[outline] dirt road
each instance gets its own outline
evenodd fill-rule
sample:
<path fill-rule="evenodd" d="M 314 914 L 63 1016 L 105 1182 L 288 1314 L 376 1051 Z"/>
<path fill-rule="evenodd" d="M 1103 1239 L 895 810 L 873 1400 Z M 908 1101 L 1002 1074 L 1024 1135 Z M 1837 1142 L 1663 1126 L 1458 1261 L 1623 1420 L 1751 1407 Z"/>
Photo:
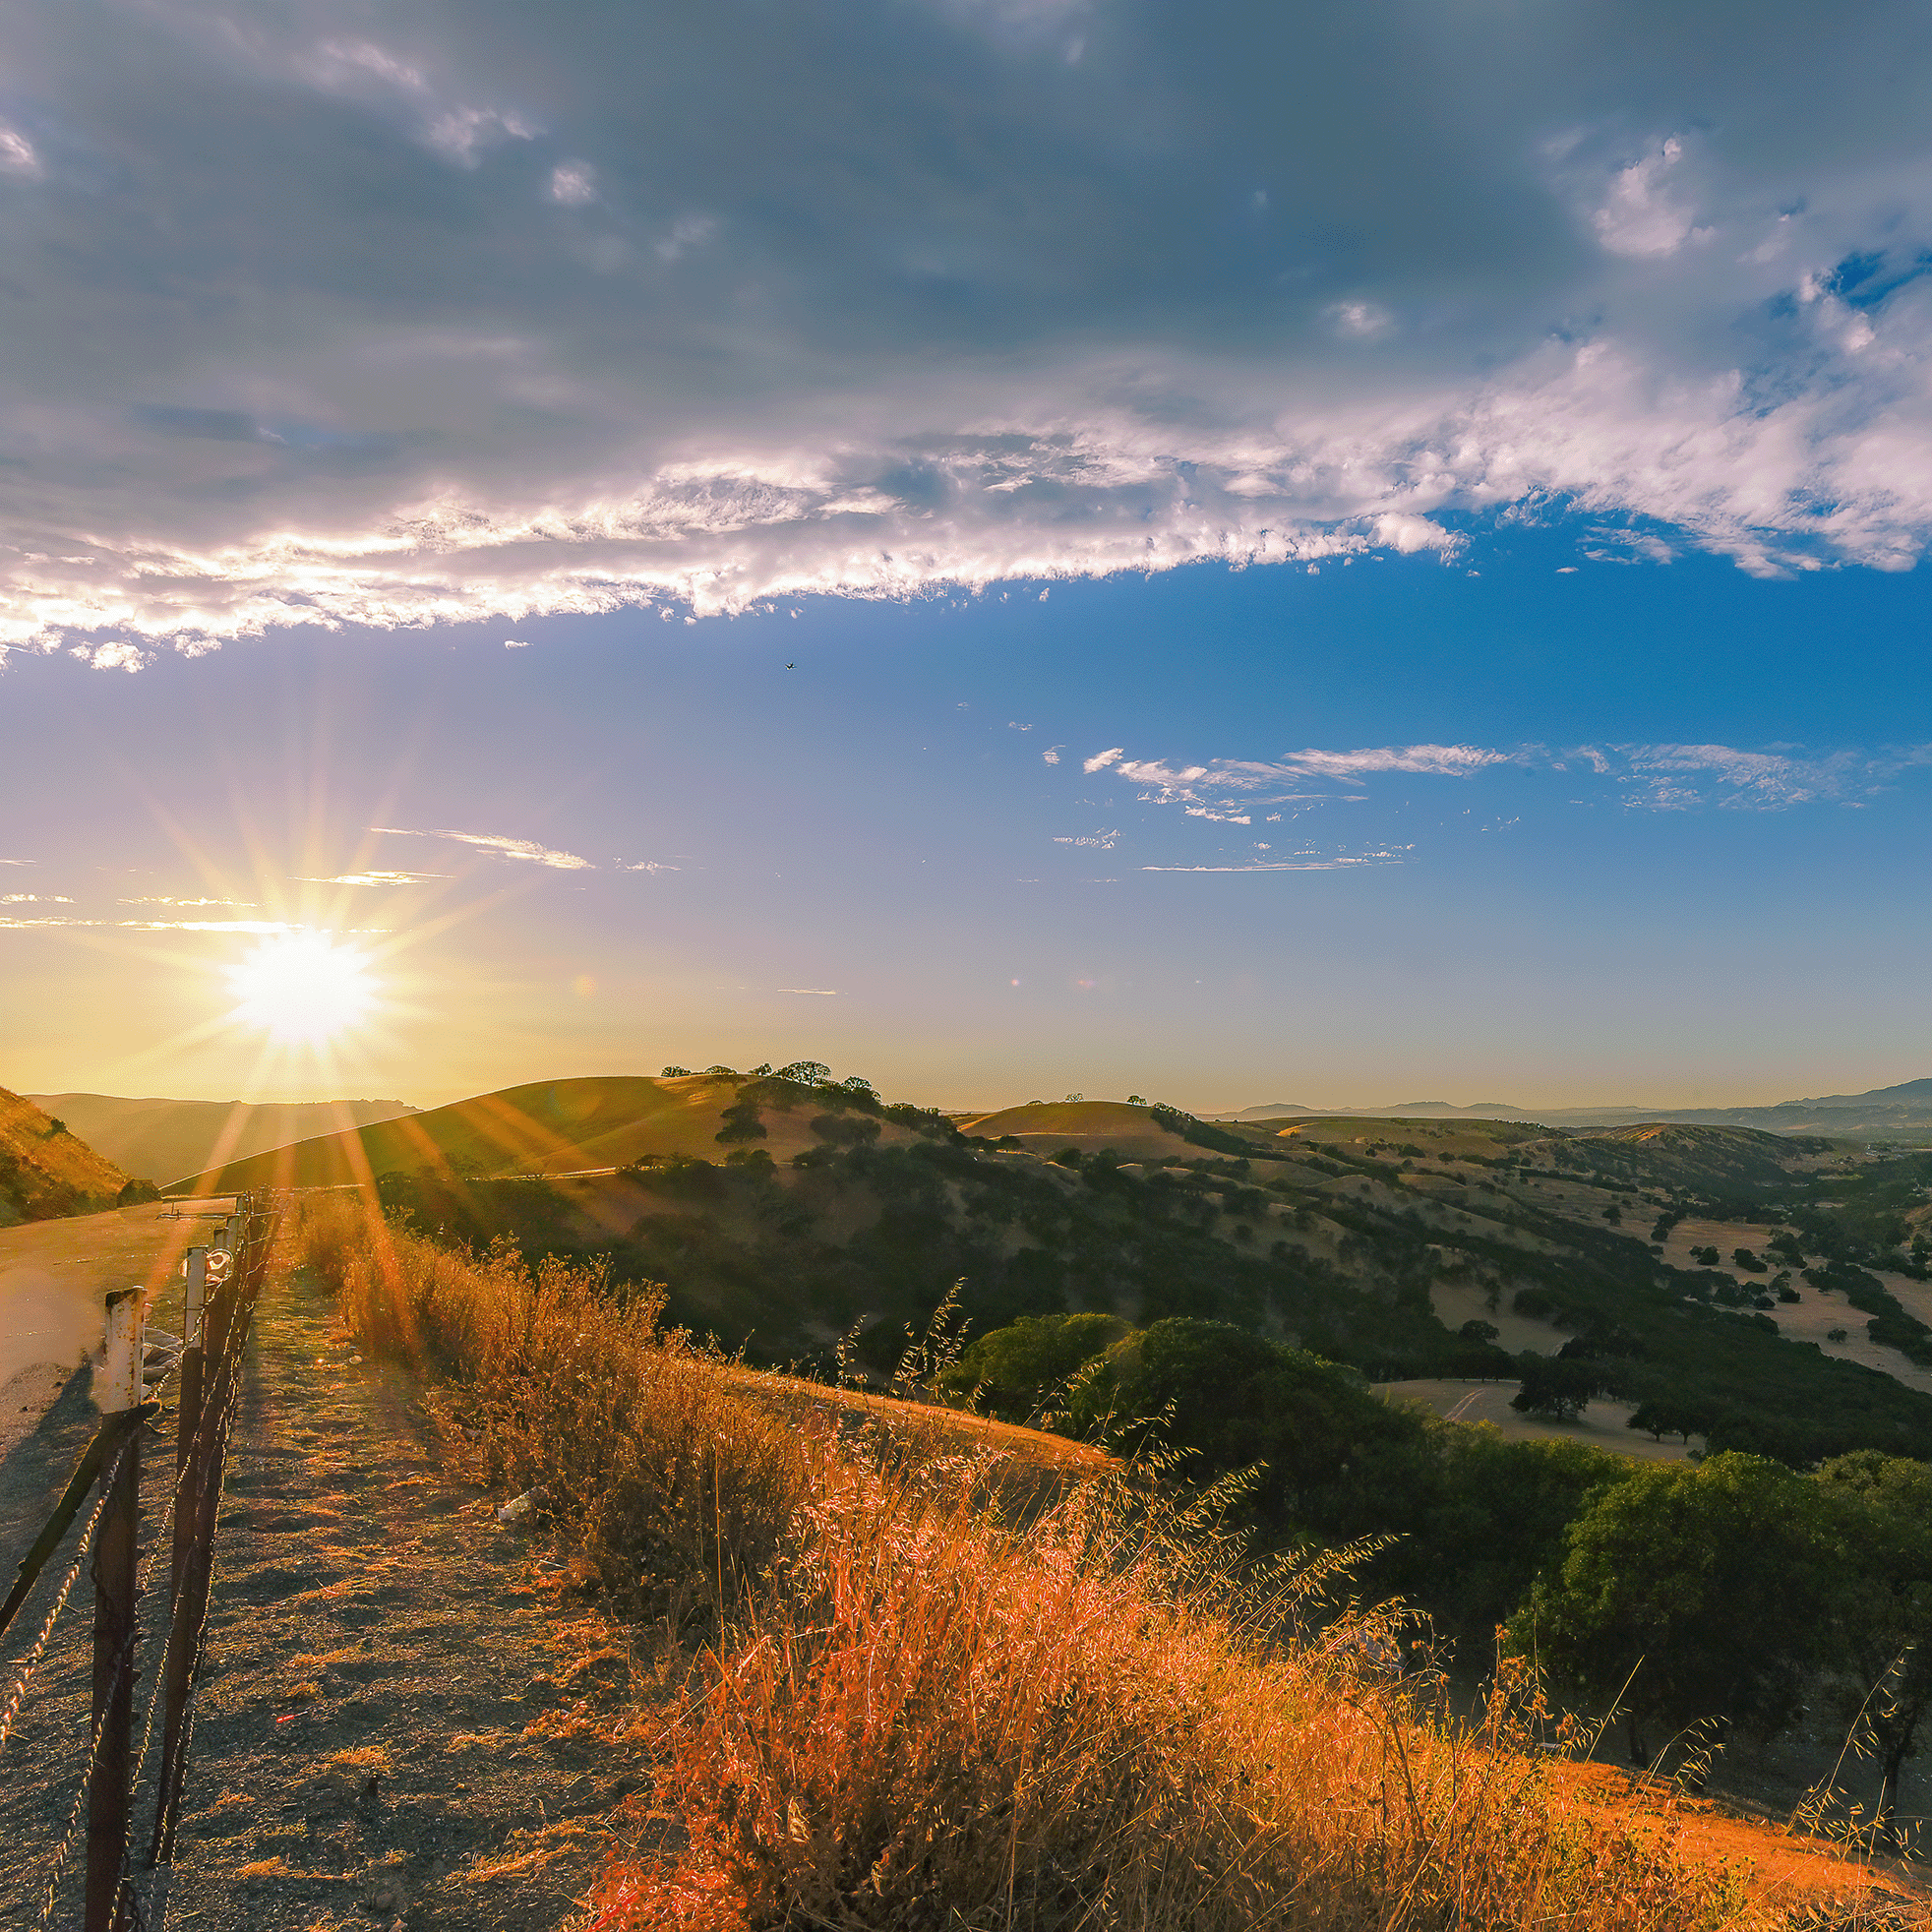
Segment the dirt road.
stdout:
<path fill-rule="evenodd" d="M 0 1456 L 35 1426 L 85 1354 L 100 1346 L 103 1296 L 138 1283 L 157 1293 L 172 1281 L 184 1246 L 206 1238 L 212 1221 L 174 1214 L 173 1208 L 152 1204 L 104 1213 L 0 1228 Z"/>

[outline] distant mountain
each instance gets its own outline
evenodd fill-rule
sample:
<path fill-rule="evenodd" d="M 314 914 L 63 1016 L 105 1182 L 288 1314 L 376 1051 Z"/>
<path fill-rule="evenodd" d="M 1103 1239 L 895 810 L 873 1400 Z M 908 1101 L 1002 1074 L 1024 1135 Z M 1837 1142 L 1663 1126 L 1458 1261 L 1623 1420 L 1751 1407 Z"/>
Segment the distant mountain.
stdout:
<path fill-rule="evenodd" d="M 42 1220 L 111 1208 L 129 1177 L 71 1130 L 68 1123 L 37 1107 L 31 1100 L 0 1088 L 0 1227 L 26 1220 Z"/>
<path fill-rule="evenodd" d="M 1670 1122 L 1756 1128 L 1779 1133 L 1819 1134 L 1857 1139 L 1902 1139 L 1932 1142 L 1932 1079 L 1917 1079 L 1856 1095 L 1833 1095 L 1761 1107 L 1671 1109 L 1638 1106 L 1532 1110 L 1504 1103 L 1474 1103 L 1463 1107 L 1432 1101 L 1363 1109 L 1295 1109 L 1274 1105 L 1204 1117 L 1227 1120 L 1252 1120 L 1295 1112 L 1308 1117 L 1479 1118 L 1532 1119 L 1554 1127 L 1589 1128 L 1652 1122 Z"/>
<path fill-rule="evenodd" d="M 1310 1114 L 1318 1111 L 1292 1102 L 1279 1102 L 1250 1107 L 1235 1112 L 1220 1113 L 1204 1117 L 1215 1119 L 1241 1120 L 1258 1119 Z"/>
<path fill-rule="evenodd" d="M 396 1101 L 351 1100 L 289 1104 L 121 1098 L 88 1093 L 27 1096 L 30 1101 L 60 1119 L 124 1172 L 164 1184 L 226 1160 L 238 1159 L 293 1141 L 413 1114 L 418 1110 Z"/>

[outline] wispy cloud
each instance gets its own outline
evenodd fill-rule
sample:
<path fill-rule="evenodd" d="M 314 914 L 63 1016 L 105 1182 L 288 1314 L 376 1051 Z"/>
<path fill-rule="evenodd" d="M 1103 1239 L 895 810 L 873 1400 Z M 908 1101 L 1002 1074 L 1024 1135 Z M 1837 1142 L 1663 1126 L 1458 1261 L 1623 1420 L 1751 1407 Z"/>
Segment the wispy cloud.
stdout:
<path fill-rule="evenodd" d="M 592 862 L 566 851 L 548 848 L 535 841 L 500 835 L 480 834 L 451 829 L 404 828 L 372 826 L 372 831 L 388 835 L 449 839 L 506 858 L 563 871 L 595 870 Z"/>
<path fill-rule="evenodd" d="M 73 898 L 57 895 L 40 895 L 17 892 L 0 894 L 0 904 L 37 903 L 58 904 L 74 904 Z"/>
<path fill-rule="evenodd" d="M 203 897 L 197 898 L 182 898 L 170 896 L 144 896 L 118 899 L 116 904 L 134 906 L 150 905 L 182 908 L 199 908 L 218 906 L 236 909 L 254 909 L 256 902 L 244 902 L 221 898 Z"/>
<path fill-rule="evenodd" d="M 822 989 L 784 987 L 773 990 L 783 994 L 818 996 L 841 996 L 839 991 L 834 989 Z"/>
<path fill-rule="evenodd" d="M 287 922 L 267 921 L 113 920 L 49 916 L 30 918 L 0 917 L 0 929 L 19 930 L 49 928 L 67 928 L 163 932 L 228 933 L 270 935 L 306 931 L 305 927 Z"/>
<path fill-rule="evenodd" d="M 1123 747 L 1110 748 L 1083 760 L 1082 771 L 1089 776 L 1107 772 L 1145 788 L 1139 795 L 1143 802 L 1181 806 L 1189 815 L 1226 823 L 1251 824 L 1251 814 L 1229 809 L 1232 795 L 1256 794 L 1251 802 L 1258 805 L 1312 804 L 1338 795 L 1299 789 L 1311 784 L 1354 785 L 1373 776 L 1392 774 L 1464 779 L 1491 766 L 1520 760 L 1523 755 L 1470 745 L 1421 744 L 1350 750 L 1306 749 L 1267 760 L 1219 757 L 1188 765 L 1128 757 Z"/>
<path fill-rule="evenodd" d="M 1706 805 L 1734 810 L 1777 811 L 1818 803 L 1854 802 L 1874 794 L 1909 765 L 1927 763 L 1927 748 L 1876 755 L 1852 749 L 1814 756 L 1783 751 L 1751 752 L 1718 745 L 1631 745 L 1612 748 L 1625 769 L 1611 771 L 1627 790 L 1627 803 L 1636 809 L 1686 810 Z"/>
<path fill-rule="evenodd" d="M 642 861 L 632 863 L 618 861 L 615 869 L 621 872 L 635 872 L 649 874 L 683 871 L 681 867 L 653 861 Z"/>
<path fill-rule="evenodd" d="M 1139 869 L 1147 873 L 1188 873 L 1221 874 L 1328 872 L 1403 864 L 1405 855 L 1397 850 L 1345 856 L 1224 864 L 1147 865 Z"/>
<path fill-rule="evenodd" d="M 447 879 L 453 875 L 444 874 L 390 870 L 374 870 L 322 877 L 298 875 L 298 881 L 352 886 L 387 887 L 413 886 Z"/>
<path fill-rule="evenodd" d="M 1128 758 L 1119 747 L 1096 755 L 1082 766 L 1087 775 L 1110 773 L 1140 787 L 1140 802 L 1182 808 L 1186 815 L 1218 823 L 1249 824 L 1252 806 L 1362 802 L 1369 793 L 1286 789 L 1316 782 L 1358 787 L 1402 777 L 1470 779 L 1501 767 L 1563 772 L 1581 766 L 1609 783 L 1631 809 L 1661 811 L 1699 809 L 1779 811 L 1823 804 L 1855 805 L 1882 792 L 1911 768 L 1932 768 L 1932 745 L 1884 749 L 1842 748 L 1820 752 L 1781 746 L 1756 750 L 1705 744 L 1612 744 L 1554 751 L 1540 744 L 1499 748 L 1433 743 L 1340 751 L 1306 749 L 1272 759 L 1214 758 L 1190 765 Z"/>

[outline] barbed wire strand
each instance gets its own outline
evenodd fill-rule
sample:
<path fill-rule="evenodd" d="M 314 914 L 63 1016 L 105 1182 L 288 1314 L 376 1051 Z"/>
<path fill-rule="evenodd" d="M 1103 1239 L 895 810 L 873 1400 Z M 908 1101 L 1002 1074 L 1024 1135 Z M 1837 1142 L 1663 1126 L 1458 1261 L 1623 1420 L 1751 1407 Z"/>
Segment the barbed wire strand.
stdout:
<path fill-rule="evenodd" d="M 95 1507 L 82 1533 L 80 1551 L 60 1587 L 54 1602 L 20 1670 L 4 1713 L 0 1715 L 0 1749 L 4 1747 L 14 1728 L 30 1680 L 43 1656 L 57 1621 L 86 1563 L 89 1543 L 106 1503 L 113 1473 L 118 1474 L 119 1457 L 107 1483 L 102 1484 Z"/>

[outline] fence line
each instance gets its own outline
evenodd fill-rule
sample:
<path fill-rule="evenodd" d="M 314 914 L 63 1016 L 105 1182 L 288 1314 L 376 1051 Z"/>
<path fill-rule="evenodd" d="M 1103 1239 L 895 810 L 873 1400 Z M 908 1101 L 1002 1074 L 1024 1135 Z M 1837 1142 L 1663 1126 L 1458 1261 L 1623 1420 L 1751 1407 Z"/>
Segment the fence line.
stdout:
<path fill-rule="evenodd" d="M 64 1830 L 47 1862 L 39 1924 L 51 1925 L 84 1808 L 88 1817 L 84 1932 L 141 1932 L 150 1922 L 135 1868 L 133 1821 L 159 1719 L 161 1747 L 151 1794 L 152 1820 L 141 1860 L 154 1904 L 164 1902 L 192 1741 L 195 1693 L 200 1679 L 225 1461 L 251 1320 L 283 1211 L 280 1195 L 245 1193 L 205 1246 L 190 1247 L 184 1260 L 184 1331 L 180 1338 L 147 1335 L 145 1291 L 135 1287 L 106 1297 L 107 1342 L 94 1386 L 102 1420 L 0 1604 L 0 1636 L 19 1615 L 91 1496 L 98 1493 L 73 1559 L 0 1712 L 0 1750 L 5 1748 L 83 1565 L 91 1563 L 93 1586 L 92 1693 L 81 1782 Z M 169 1379 L 177 1380 L 175 1478 L 144 1557 L 140 1556 L 142 1437 Z M 141 1603 L 164 1546 L 168 1553 L 165 1626 L 136 1755 L 133 1732 Z"/>

